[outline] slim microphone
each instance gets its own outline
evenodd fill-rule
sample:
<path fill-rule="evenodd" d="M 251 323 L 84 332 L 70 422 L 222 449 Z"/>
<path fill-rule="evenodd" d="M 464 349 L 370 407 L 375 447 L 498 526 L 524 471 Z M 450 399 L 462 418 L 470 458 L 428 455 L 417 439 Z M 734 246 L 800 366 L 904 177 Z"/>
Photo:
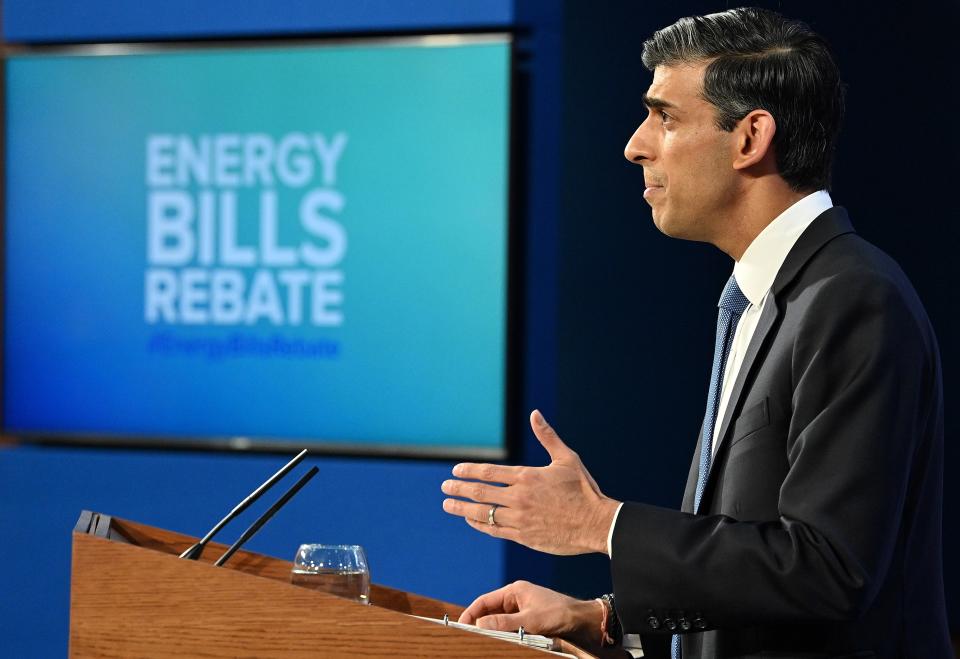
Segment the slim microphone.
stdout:
<path fill-rule="evenodd" d="M 200 541 L 196 543 L 181 554 L 180 558 L 195 560 L 199 559 L 207 543 L 230 521 L 239 515 L 304 459 L 308 449 L 304 449 L 296 456 L 242 501 L 204 536 Z"/>
<path fill-rule="evenodd" d="M 268 510 L 249 527 L 240 537 L 215 563 L 216 566 L 221 566 L 248 540 L 282 507 L 313 477 L 318 471 L 318 467 L 314 466 L 307 472 Z"/>

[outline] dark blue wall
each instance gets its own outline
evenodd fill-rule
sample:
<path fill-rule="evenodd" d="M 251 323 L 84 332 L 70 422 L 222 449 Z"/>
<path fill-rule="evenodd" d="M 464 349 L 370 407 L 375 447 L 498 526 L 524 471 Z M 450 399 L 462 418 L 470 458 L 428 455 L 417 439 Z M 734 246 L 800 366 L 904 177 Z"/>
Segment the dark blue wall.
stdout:
<path fill-rule="evenodd" d="M 563 66 L 563 169 L 559 224 L 558 390 L 556 427 L 581 455 L 603 490 L 612 496 L 678 507 L 704 407 L 713 345 L 717 297 L 732 268 L 732 261 L 713 247 L 666 238 L 656 230 L 644 199 L 641 169 L 622 158 L 626 141 L 646 115 L 640 98 L 652 79 L 639 60 L 643 39 L 682 16 L 726 10 L 731 3 L 684 1 L 665 3 L 566 3 Z M 960 632 L 960 568 L 952 557 L 960 556 L 960 482 L 950 474 L 960 468 L 957 412 L 960 408 L 960 314 L 956 289 L 960 279 L 960 225 L 955 192 L 960 131 L 954 31 L 960 22 L 960 6 L 952 0 L 931 0 L 921 3 L 843 3 L 825 0 L 752 2 L 809 22 L 833 45 L 847 90 L 847 117 L 836 158 L 832 199 L 847 208 L 859 233 L 895 257 L 914 283 L 938 333 L 944 369 L 946 444 L 944 525 L 945 581 L 953 632 Z M 555 585 L 585 597 L 609 583 L 608 562 L 602 556 L 562 559 Z"/>
<path fill-rule="evenodd" d="M 82 3 L 59 0 L 3 0 L 3 37 L 11 42 L 115 41 L 137 39 L 178 39 L 212 36 L 232 37 L 341 31 L 451 30 L 469 28 L 513 25 L 513 0 L 486 0 L 482 2 L 432 2 L 428 0 L 328 0 L 317 2 L 310 0 L 205 0 L 165 0 L 161 2 L 143 2 L 135 0 L 86 0 Z"/>

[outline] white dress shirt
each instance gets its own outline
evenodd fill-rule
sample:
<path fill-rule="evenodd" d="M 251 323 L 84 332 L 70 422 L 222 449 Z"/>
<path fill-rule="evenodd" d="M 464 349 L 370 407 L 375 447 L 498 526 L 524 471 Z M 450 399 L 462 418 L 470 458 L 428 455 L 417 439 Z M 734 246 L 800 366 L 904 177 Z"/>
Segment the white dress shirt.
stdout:
<path fill-rule="evenodd" d="M 770 295 L 770 289 L 786 257 L 803 232 L 819 215 L 833 206 L 833 201 L 825 189 L 810 194 L 793 204 L 767 225 L 750 244 L 739 261 L 735 263 L 733 272 L 739 287 L 750 303 L 739 320 L 725 367 L 720 401 L 713 435 L 712 450 L 715 456 L 718 444 L 717 440 L 735 381 L 765 305 Z M 623 640 L 623 646 L 632 656 L 643 657 L 639 635 L 627 634 Z M 616 511 L 608 532 L 607 541 L 607 553 L 612 559 L 612 536 L 623 502 Z"/>
<path fill-rule="evenodd" d="M 713 451 L 717 448 L 717 439 L 733 387 L 774 281 L 786 257 L 800 236 L 819 215 L 833 206 L 833 201 L 825 189 L 810 194 L 790 206 L 766 226 L 749 245 L 739 261 L 735 263 L 733 273 L 741 290 L 750 302 L 739 320 L 725 367 L 721 396 L 714 430 Z M 612 558 L 612 536 L 622 504 L 618 507 L 610 526 L 607 539 L 607 554 Z"/>

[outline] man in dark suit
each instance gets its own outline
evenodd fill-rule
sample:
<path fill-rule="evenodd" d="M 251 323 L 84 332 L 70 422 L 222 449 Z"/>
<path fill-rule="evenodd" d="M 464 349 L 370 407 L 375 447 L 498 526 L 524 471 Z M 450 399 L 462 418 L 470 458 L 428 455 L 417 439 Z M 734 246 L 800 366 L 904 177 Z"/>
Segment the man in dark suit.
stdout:
<path fill-rule="evenodd" d="M 720 298 L 714 361 L 707 403 L 681 511 L 610 500 L 537 411 L 530 424 L 552 459 L 542 468 L 461 464 L 444 484 L 444 509 L 486 533 L 555 554 L 603 552 L 610 556 L 615 595 L 584 602 L 521 581 L 479 597 L 460 619 L 484 627 L 567 636 L 592 646 L 617 645 L 638 635 L 646 656 L 701 657 L 948 657 L 941 554 L 943 418 L 940 365 L 935 337 L 918 297 L 896 263 L 856 234 L 844 210 L 834 205 L 826 190 L 842 105 L 840 78 L 825 42 L 805 25 L 763 10 L 741 9 L 681 20 L 645 42 L 643 59 L 655 76 L 645 98 L 650 114 L 627 143 L 626 158 L 643 166 L 647 200 L 658 228 L 670 236 L 712 243 L 735 259 L 734 271 Z"/>

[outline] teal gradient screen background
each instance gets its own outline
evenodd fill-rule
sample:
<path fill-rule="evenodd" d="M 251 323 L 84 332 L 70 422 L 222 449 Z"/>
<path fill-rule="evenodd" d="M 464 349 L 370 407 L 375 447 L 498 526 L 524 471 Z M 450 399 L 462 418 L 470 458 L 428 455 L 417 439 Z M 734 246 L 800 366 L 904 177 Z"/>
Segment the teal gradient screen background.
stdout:
<path fill-rule="evenodd" d="M 503 450 L 505 421 L 510 45 L 504 37 L 463 41 L 447 40 L 326 45 L 269 45 L 86 55 L 28 54 L 7 60 L 4 423 L 6 432 L 76 437 L 199 438 L 248 437 L 255 441 L 442 448 L 480 453 Z M 209 289 L 199 297 L 200 321 L 147 313 L 147 272 L 159 266 L 148 257 L 149 198 L 170 188 L 191 200 L 193 241 L 200 241 L 198 211 L 204 191 L 217 201 L 210 252 L 168 267 L 178 278 L 189 268 L 206 282 L 218 268 L 240 273 L 248 291 L 258 270 L 275 285 L 271 299 L 276 313 L 215 322 L 209 315 Z M 277 276 L 285 267 L 263 261 L 267 241 L 295 251 L 304 242 L 328 249 L 332 241 L 305 228 L 301 203 L 318 189 L 342 202 L 321 212 L 341 229 L 345 247 L 335 263 L 318 266 L 296 256 L 294 268 L 309 273 L 337 271 L 331 306 L 339 322 L 312 323 L 309 290 L 302 287 L 299 318 Z M 148 142 L 153 135 L 211 148 L 218 138 L 235 147 L 253 134 L 272 145 L 272 164 L 245 176 L 243 148 L 229 150 L 222 181 L 209 173 L 175 179 L 170 147 L 165 152 L 165 177 L 151 179 Z M 223 194 L 233 197 L 234 243 L 255 255 L 255 262 L 240 265 L 222 262 Z M 277 152 L 290 135 L 340 141 L 341 150 L 331 168 L 309 146 Z M 264 234 L 264 195 L 275 203 L 273 233 Z M 297 172 L 285 182 L 277 167 Z"/>

